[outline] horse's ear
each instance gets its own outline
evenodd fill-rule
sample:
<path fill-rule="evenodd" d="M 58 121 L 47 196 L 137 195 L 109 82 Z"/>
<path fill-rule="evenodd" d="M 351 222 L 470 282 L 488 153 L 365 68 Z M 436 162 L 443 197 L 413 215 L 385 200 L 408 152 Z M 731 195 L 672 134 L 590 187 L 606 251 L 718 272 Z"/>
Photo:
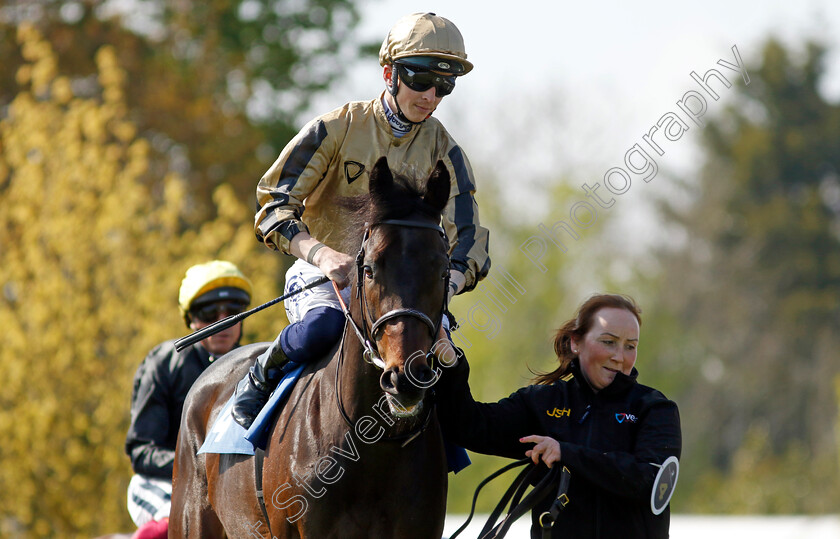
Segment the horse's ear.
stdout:
<path fill-rule="evenodd" d="M 373 168 L 370 175 L 369 190 L 374 200 L 384 201 L 388 199 L 393 190 L 394 182 L 394 178 L 388 165 L 386 157 L 384 156 L 378 159 Z"/>
<path fill-rule="evenodd" d="M 451 178 L 448 169 L 440 159 L 436 165 L 427 183 L 426 193 L 423 199 L 425 203 L 439 211 L 442 212 L 448 201 L 451 189 Z"/>

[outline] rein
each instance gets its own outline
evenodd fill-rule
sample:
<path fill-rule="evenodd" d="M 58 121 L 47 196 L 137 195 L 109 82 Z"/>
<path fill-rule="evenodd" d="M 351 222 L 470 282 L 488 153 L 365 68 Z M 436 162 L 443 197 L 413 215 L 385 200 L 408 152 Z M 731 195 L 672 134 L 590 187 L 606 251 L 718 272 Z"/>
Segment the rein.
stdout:
<path fill-rule="evenodd" d="M 485 485 L 500 475 L 519 466 L 526 465 L 507 490 L 493 511 L 479 534 L 477 539 L 501 539 L 506 535 L 514 521 L 531 509 L 551 492 L 553 486 L 557 488 L 551 507 L 540 515 L 539 522 L 542 532 L 541 539 L 550 539 L 553 526 L 560 512 L 569 502 L 567 492 L 571 474 L 566 466 L 555 465 L 546 472 L 544 466 L 536 466 L 528 457 L 507 465 L 493 473 L 481 482 L 475 491 L 469 516 L 462 526 L 455 531 L 448 539 L 454 539 L 466 529 L 474 514 L 478 494 Z M 523 500 L 523 495 L 529 484 L 533 483 L 542 473 L 544 475 Z M 508 510 L 502 521 L 496 524 L 504 507 L 510 502 Z"/>
<path fill-rule="evenodd" d="M 443 303 L 439 320 L 436 325 L 428 315 L 417 309 L 411 308 L 401 308 L 392 310 L 382 315 L 372 323 L 368 330 L 368 318 L 372 318 L 364 289 L 364 264 L 365 248 L 372 228 L 378 225 L 389 225 L 437 230 L 446 243 L 446 231 L 438 224 L 412 220 L 390 219 L 367 225 L 360 248 L 355 260 L 357 272 L 357 295 L 361 304 L 362 318 L 361 328 L 354 320 L 335 283 L 332 284 L 347 322 L 353 329 L 364 349 L 363 356 L 364 360 L 382 370 L 386 367 L 376 346 L 376 333 L 387 322 L 396 318 L 405 316 L 418 319 L 429 328 L 433 342 L 440 329 L 446 308 L 447 293 L 449 277 L 448 270 L 444 282 Z M 344 344 L 345 332 L 340 343 L 338 365 L 336 369 L 336 398 L 340 413 L 348 426 L 354 429 L 354 425 L 342 402 L 340 387 L 340 373 L 344 360 Z M 420 426 L 405 434 L 385 437 L 386 441 L 397 441 L 404 440 L 401 446 L 405 447 L 426 429 L 431 420 L 434 407 L 428 407 L 426 417 Z M 425 357 L 433 356 L 430 350 Z"/>

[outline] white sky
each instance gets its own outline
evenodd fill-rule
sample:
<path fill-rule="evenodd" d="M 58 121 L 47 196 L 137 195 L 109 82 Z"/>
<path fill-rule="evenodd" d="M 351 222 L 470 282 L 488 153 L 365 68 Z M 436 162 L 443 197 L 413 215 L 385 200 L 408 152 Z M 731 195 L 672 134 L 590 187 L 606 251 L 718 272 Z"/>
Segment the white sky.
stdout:
<path fill-rule="evenodd" d="M 745 61 L 756 57 L 764 37 L 773 32 L 788 43 L 798 43 L 802 36 L 818 35 L 837 45 L 836 33 L 840 30 L 840 2 L 829 0 L 768 1 L 706 0 L 702 2 L 646 1 L 571 2 L 560 0 L 535 0 L 505 1 L 454 0 L 421 2 L 401 0 L 364 0 L 359 35 L 378 43 L 398 17 L 415 11 L 432 11 L 455 22 L 464 36 L 469 58 L 477 67 L 460 81 L 455 93 L 445 99 L 437 114 L 455 132 L 463 116 L 479 123 L 485 117 L 488 126 L 494 123 L 488 105 L 526 112 L 533 109 L 553 119 L 554 110 L 548 110 L 535 98 L 553 94 L 560 96 L 561 108 L 592 110 L 609 119 L 620 118 L 609 127 L 621 148 L 666 112 L 683 93 L 694 85 L 688 74 L 693 70 L 703 74 L 721 58 L 732 60 L 731 46 L 737 45 Z M 382 89 L 381 70 L 374 58 L 355 66 L 349 84 L 328 96 L 338 105 L 349 99 L 365 99 Z M 459 133 L 463 146 L 474 137 L 469 133 Z M 832 94 L 838 93 L 840 86 L 835 83 Z"/>
<path fill-rule="evenodd" d="M 761 44 L 771 32 L 788 45 L 799 47 L 805 37 L 817 37 L 836 48 L 840 26 L 840 2 L 833 0 L 768 1 L 706 0 L 698 2 L 608 0 L 603 2 L 460 0 L 418 2 L 402 0 L 364 0 L 359 36 L 379 43 L 395 21 L 405 14 L 429 10 L 454 21 L 464 36 L 468 54 L 476 69 L 459 81 L 455 91 L 443 101 L 436 114 L 467 153 L 477 172 L 480 198 L 482 166 L 522 185 L 519 203 L 545 211 L 537 186 L 564 176 L 577 189 L 583 181 L 602 181 L 606 171 L 622 163 L 625 154 L 666 112 L 679 112 L 676 103 L 686 91 L 699 89 L 689 74 L 717 68 L 735 84 L 744 85 L 738 74 L 715 64 L 720 59 L 735 62 L 731 49 L 734 44 L 747 64 L 759 57 Z M 324 112 L 350 100 L 371 98 L 383 89 L 381 70 L 375 57 L 354 64 L 347 81 L 316 102 L 316 112 Z M 703 128 L 693 126 L 657 160 L 661 171 L 688 177 L 700 166 L 695 144 Z M 621 210 L 613 211 L 641 227 L 650 225 L 649 192 L 635 187 L 621 197 Z M 838 54 L 828 57 L 830 78 L 825 90 L 832 97 L 840 95 Z M 723 89 L 721 102 L 710 101 L 707 116 L 721 112 L 729 90 Z M 644 185 L 645 189 L 667 188 L 663 180 Z"/>

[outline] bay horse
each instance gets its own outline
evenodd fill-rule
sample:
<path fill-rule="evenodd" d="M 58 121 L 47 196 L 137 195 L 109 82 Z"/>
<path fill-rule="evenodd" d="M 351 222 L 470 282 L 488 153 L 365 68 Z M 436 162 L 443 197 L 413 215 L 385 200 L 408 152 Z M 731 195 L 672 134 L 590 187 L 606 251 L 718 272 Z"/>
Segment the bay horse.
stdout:
<path fill-rule="evenodd" d="M 371 170 L 368 196 L 347 200 L 348 207 L 355 205 L 365 223 L 354 242 L 357 254 L 347 318 L 341 342 L 321 360 L 307 366 L 274 423 L 265 453 L 262 479 L 265 513 L 259 504 L 255 483 L 255 456 L 197 453 L 214 420 L 255 358 L 267 348 L 268 342 L 241 347 L 215 361 L 194 384 L 185 403 L 176 454 L 169 532 L 173 538 L 249 537 L 280 538 L 368 538 L 373 537 L 440 538 L 443 530 L 447 488 L 447 464 L 430 388 L 436 379 L 430 354 L 444 314 L 449 272 L 449 246 L 439 220 L 451 192 L 450 174 L 440 161 L 422 188 L 412 178 L 394 178 L 383 156 Z"/>

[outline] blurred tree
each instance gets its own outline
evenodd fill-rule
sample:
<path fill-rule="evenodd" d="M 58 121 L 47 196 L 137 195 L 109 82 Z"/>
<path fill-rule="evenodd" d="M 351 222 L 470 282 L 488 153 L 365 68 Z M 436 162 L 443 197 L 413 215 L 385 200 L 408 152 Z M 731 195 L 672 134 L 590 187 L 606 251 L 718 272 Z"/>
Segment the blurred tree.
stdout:
<path fill-rule="evenodd" d="M 480 204 L 482 223 L 490 229 L 492 267 L 488 276 L 470 293 L 456 296 L 450 307 L 461 327 L 453 335 L 454 343 L 463 349 L 470 363 L 470 386 L 475 399 L 492 403 L 531 383 L 536 372 L 548 372 L 557 367 L 552 343 L 554 334 L 589 294 L 603 290 L 602 285 L 607 279 L 599 260 L 603 260 L 601 233 L 610 216 L 602 212 L 591 228 L 573 228 L 580 238 L 572 239 L 561 232 L 557 238 L 566 245 L 566 252 L 546 238 L 540 228 L 541 224 L 550 230 L 557 221 L 569 223 L 568 208 L 584 197 L 563 178 L 547 179 L 534 185 L 532 196 L 547 201 L 542 210 L 530 205 L 527 212 L 514 211 L 508 192 L 493 170 L 476 169 L 483 181 L 477 195 Z M 511 461 L 503 458 L 470 453 L 473 464 L 449 479 L 448 513 L 469 513 L 474 490 L 483 479 Z M 478 512 L 490 513 L 514 478 L 517 470 L 498 478 L 482 489 L 477 506 Z"/>
<path fill-rule="evenodd" d="M 129 0 L 123 3 L 104 0 L 55 1 L 51 0 L 8 1 L 0 10 L 0 54 L 5 68 L 0 71 L 0 116 L 16 94 L 14 75 L 23 60 L 14 46 L 14 29 L 24 21 L 35 24 L 57 52 L 59 73 L 67 77 L 76 95 L 89 96 L 96 92 L 94 54 L 105 43 L 113 47 L 128 79 L 124 90 L 128 117 L 149 143 L 149 178 L 157 179 L 174 170 L 189 182 L 196 209 L 207 214 L 213 205 L 208 196 L 217 185 L 230 184 L 242 200 L 253 200 L 256 182 L 287 141 L 297 132 L 296 116 L 306 109 L 313 95 L 321 91 L 342 74 L 348 58 L 355 57 L 359 46 L 351 37 L 359 18 L 353 0 L 244 0 L 202 1 Z"/>
<path fill-rule="evenodd" d="M 726 471 L 712 470 L 702 475 L 694 487 L 689 489 L 681 489 L 685 507 L 690 508 L 692 512 L 712 514 L 798 514 L 802 513 L 823 514 L 836 513 L 840 490 L 837 470 L 836 455 L 824 453 L 814 456 L 801 441 L 791 440 L 783 452 L 774 452 L 766 429 L 761 426 L 751 426 L 744 438 L 744 442 L 732 456 L 731 465 Z"/>
<path fill-rule="evenodd" d="M 100 89 L 76 95 L 73 79 L 60 75 L 58 58 L 36 28 L 23 24 L 18 30 L 22 63 L 15 74 L 21 88 L 0 124 L 0 322 L 3 331 L 0 367 L 0 537 L 83 537 L 130 528 L 124 497 L 131 469 L 122 449 L 127 428 L 132 375 L 150 348 L 158 342 L 187 333 L 177 309 L 178 286 L 187 266 L 214 258 L 232 259 L 255 282 L 255 302 L 263 302 L 278 294 L 276 276 L 283 258 L 263 248 L 253 237 L 250 211 L 225 184 L 215 190 L 212 197 L 214 220 L 196 221 L 185 179 L 172 173 L 157 182 L 144 181 L 149 164 L 150 145 L 131 120 L 125 94 L 127 79 L 113 47 L 100 48 L 95 54 L 98 76 L 90 82 Z M 245 341 L 271 339 L 286 322 L 281 310 L 247 320 Z"/>
<path fill-rule="evenodd" d="M 835 435 L 837 451 L 838 467 L 837 469 L 840 470 L 840 375 L 836 375 L 834 379 L 835 389 L 835 393 L 837 405 L 837 411 L 835 423 Z M 840 484 L 840 481 L 837 482 Z"/>
<path fill-rule="evenodd" d="M 656 336 L 653 354 L 658 375 L 672 377 L 673 396 L 681 406 L 684 429 L 684 469 L 679 482 L 691 492 L 693 481 L 709 470 L 732 471 L 733 481 L 707 481 L 693 500 L 708 498 L 730 499 L 735 478 L 759 481 L 743 471 L 745 461 L 768 465 L 751 473 L 768 475 L 760 480 L 768 485 L 773 474 L 814 477 L 808 487 L 789 490 L 790 501 L 716 505 L 715 511 L 760 510 L 772 512 L 812 512 L 824 509 L 829 498 L 837 508 L 837 468 L 823 467 L 821 476 L 808 473 L 811 463 L 835 461 L 836 441 L 832 429 L 836 412 L 832 382 L 837 370 L 836 350 L 840 342 L 840 218 L 840 107 L 819 92 L 825 76 L 825 48 L 811 42 L 797 55 L 772 38 L 765 44 L 759 63 L 746 67 L 752 82 L 732 85 L 736 98 L 702 133 L 706 162 L 695 182 L 684 182 L 685 198 L 662 201 L 664 227 L 687 239 L 678 246 L 660 251 L 661 272 L 650 283 Z M 678 488 L 677 509 L 704 508 L 703 504 L 681 506 Z"/>

